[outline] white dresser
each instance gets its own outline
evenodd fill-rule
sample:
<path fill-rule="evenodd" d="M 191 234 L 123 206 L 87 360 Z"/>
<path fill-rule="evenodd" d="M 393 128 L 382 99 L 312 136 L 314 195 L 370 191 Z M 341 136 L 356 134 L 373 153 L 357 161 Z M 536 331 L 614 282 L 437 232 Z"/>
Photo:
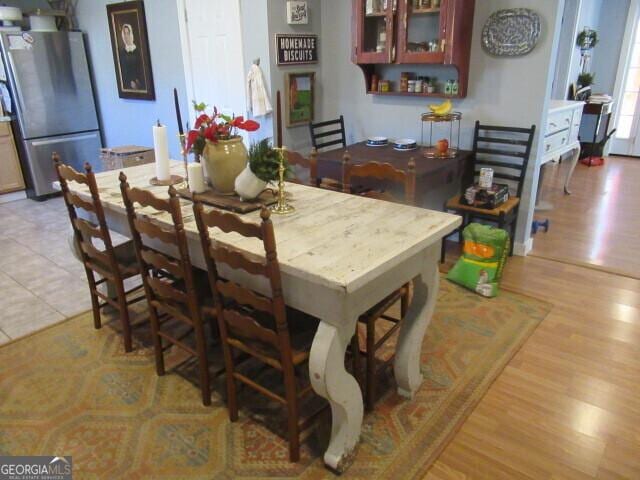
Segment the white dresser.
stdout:
<path fill-rule="evenodd" d="M 580 155 L 580 144 L 578 138 L 584 103 L 580 101 L 556 100 L 551 100 L 545 125 L 542 164 L 543 165 L 548 162 L 558 158 L 567 153 L 572 152 L 573 154 L 570 160 L 571 164 L 565 180 L 564 189 L 567 194 L 571 193 L 568 189 L 570 180 Z"/>

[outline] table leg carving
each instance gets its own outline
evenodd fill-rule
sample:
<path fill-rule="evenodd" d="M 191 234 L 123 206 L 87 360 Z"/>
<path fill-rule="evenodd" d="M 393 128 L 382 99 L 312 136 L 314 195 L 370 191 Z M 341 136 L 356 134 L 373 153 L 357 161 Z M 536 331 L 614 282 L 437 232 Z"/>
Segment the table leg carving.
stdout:
<path fill-rule="evenodd" d="M 426 259 L 422 274 L 414 283 L 414 294 L 412 302 L 401 325 L 394 363 L 394 372 L 399 394 L 407 398 L 412 398 L 420 386 L 423 379 L 420 369 L 420 360 L 422 343 L 427 328 L 431 320 L 435 308 L 439 283 L 438 258 L 438 244 L 431 247 Z"/>
<path fill-rule="evenodd" d="M 358 384 L 354 377 L 345 370 L 345 353 L 355 330 L 356 318 L 352 318 L 339 327 L 325 322 L 321 322 L 315 335 L 310 354 L 309 371 L 312 385 L 315 392 L 329 401 L 332 414 L 332 426 L 330 443 L 324 455 L 324 461 L 327 466 L 339 472 L 345 471 L 353 460 L 355 448 L 359 439 L 363 416 L 363 398 Z"/>
<path fill-rule="evenodd" d="M 565 180 L 564 189 L 564 193 L 568 195 L 572 193 L 569 189 L 569 184 L 579 159 L 581 151 L 580 147 L 576 147 L 573 151 L 573 154 L 571 159 L 571 163 Z"/>

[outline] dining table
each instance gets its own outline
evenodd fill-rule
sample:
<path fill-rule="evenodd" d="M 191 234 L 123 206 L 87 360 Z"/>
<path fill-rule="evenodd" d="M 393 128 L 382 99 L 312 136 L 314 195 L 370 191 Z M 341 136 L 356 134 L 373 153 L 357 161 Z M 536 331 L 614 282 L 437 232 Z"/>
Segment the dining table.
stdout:
<path fill-rule="evenodd" d="M 462 188 L 473 183 L 473 152 L 459 149 L 452 157 L 426 157 L 421 146 L 413 150 L 396 150 L 391 143 L 381 146 L 369 146 L 366 141 L 361 141 L 342 148 L 319 152 L 317 156 L 319 177 L 332 179 L 338 182 L 342 182 L 342 163 L 344 155 L 348 152 L 351 164 L 359 164 L 369 162 L 389 163 L 398 169 L 406 171 L 410 159 L 414 159 L 416 167 L 416 205 L 424 207 L 441 209 L 447 199 L 454 195 L 459 194 Z M 364 182 L 363 186 L 377 188 L 379 182 L 371 179 L 370 183 Z"/>
<path fill-rule="evenodd" d="M 271 215 L 275 231 L 285 304 L 320 319 L 310 350 L 309 376 L 314 391 L 329 402 L 332 415 L 331 437 L 324 455 L 325 465 L 338 472 L 344 472 L 353 460 L 361 432 L 363 417 L 363 397 L 358 382 L 345 368 L 345 354 L 356 329 L 358 317 L 395 290 L 413 280 L 415 293 L 402 323 L 397 343 L 393 368 L 398 394 L 409 399 L 414 396 L 423 380 L 420 368 L 421 346 L 435 307 L 439 280 L 438 262 L 441 240 L 461 224 L 461 217 L 441 212 L 292 183 L 285 183 L 289 201 L 296 209 L 291 215 Z M 131 237 L 118 177 L 120 171 L 108 171 L 95 174 L 109 230 Z M 180 199 L 191 261 L 195 267 L 207 270 L 190 200 Z M 212 240 L 241 251 L 252 258 L 265 261 L 263 244 L 236 234 L 210 229 Z M 123 169 L 131 186 L 146 189 L 160 197 L 168 197 L 168 187 L 150 185 L 149 180 L 155 175 L 154 164 L 147 164 Z M 220 274 L 264 294 L 269 294 L 267 283 L 239 270 L 223 269 Z M 167 214 L 149 211 L 149 217 L 160 225 L 169 227 L 173 224 Z M 90 198 L 86 186 L 72 182 L 69 190 L 86 199 Z M 259 211 L 242 214 L 242 220 L 258 224 L 260 220 Z M 184 175 L 184 164 L 172 160 L 171 174 Z M 158 243 L 158 247 L 171 255 L 164 245 Z"/>

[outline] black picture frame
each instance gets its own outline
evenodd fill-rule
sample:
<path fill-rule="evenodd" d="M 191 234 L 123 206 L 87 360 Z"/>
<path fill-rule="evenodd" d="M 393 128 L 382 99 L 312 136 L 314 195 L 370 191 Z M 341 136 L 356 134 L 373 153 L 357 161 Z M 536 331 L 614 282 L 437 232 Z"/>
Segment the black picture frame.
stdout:
<path fill-rule="evenodd" d="M 144 5 L 144 1 L 129 1 L 120 3 L 108 4 L 107 9 L 108 20 L 117 86 L 120 98 L 147 100 L 155 100 L 155 91 L 150 57 Z"/>

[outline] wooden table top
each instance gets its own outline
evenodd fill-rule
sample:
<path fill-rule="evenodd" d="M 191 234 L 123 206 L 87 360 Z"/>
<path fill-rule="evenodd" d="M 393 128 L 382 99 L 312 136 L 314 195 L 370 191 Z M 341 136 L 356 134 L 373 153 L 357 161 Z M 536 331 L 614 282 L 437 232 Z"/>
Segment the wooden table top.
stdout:
<path fill-rule="evenodd" d="M 318 153 L 319 173 L 323 176 L 323 167 L 327 167 L 322 163 L 336 163 L 341 164 L 344 153 L 348 151 L 351 156 L 351 162 L 355 164 L 373 161 L 392 164 L 399 169 L 406 170 L 409 160 L 414 157 L 416 165 L 416 176 L 431 175 L 467 159 L 473 153 L 469 151 L 460 150 L 455 158 L 427 158 L 422 155 L 422 150 L 419 146 L 416 150 L 410 151 L 398 151 L 393 148 L 391 144 L 381 147 L 368 147 L 365 141 L 349 145 L 345 150 L 344 148 Z"/>
<path fill-rule="evenodd" d="M 283 272 L 330 288 L 348 292 L 356 290 L 389 269 L 441 239 L 460 224 L 460 216 L 291 183 L 287 183 L 286 187 L 296 212 L 287 216 L 272 215 L 276 238 L 279 261 Z M 118 181 L 119 171 L 109 171 L 96 174 L 102 202 L 106 211 L 126 215 Z M 149 179 L 155 175 L 154 163 L 123 169 L 131 186 L 147 189 L 160 197 L 168 197 L 167 187 L 156 187 L 149 185 Z M 264 258 L 263 246 L 257 241 L 234 234 L 225 234 L 215 228 L 211 233 L 213 239 L 260 259 Z M 198 238 L 197 227 L 194 220 L 191 201 L 181 200 L 185 229 L 191 238 Z M 85 197 L 89 194 L 85 185 L 71 184 L 69 189 Z M 259 223 L 259 211 L 241 215 L 244 221 Z M 183 163 L 172 161 L 171 174 L 184 174 Z M 153 215 L 160 224 L 172 224 L 167 214 Z"/>

